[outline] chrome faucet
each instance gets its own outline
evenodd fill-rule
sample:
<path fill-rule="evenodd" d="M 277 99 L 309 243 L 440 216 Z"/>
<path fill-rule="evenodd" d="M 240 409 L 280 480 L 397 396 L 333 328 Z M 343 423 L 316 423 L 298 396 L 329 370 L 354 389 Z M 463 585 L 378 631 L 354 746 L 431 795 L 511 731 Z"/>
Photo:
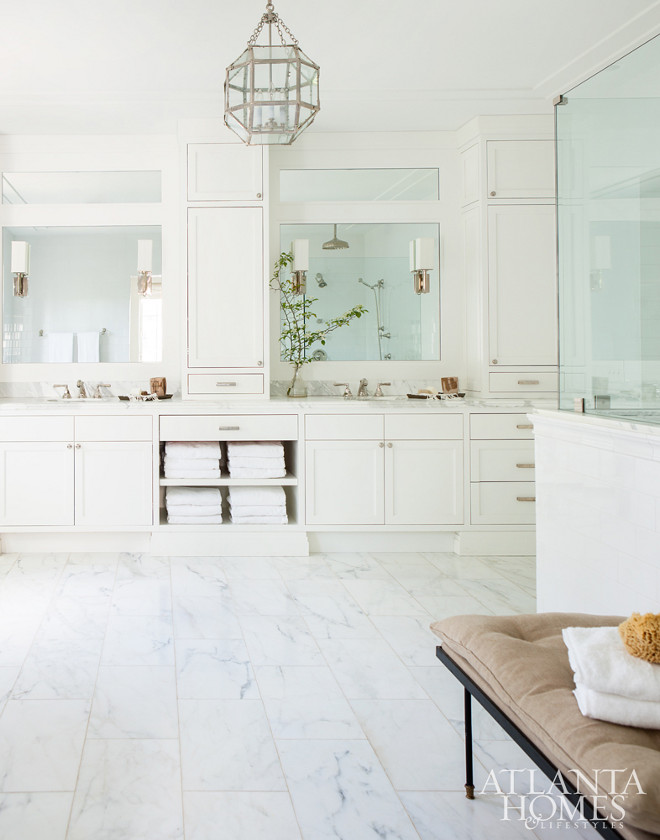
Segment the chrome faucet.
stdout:
<path fill-rule="evenodd" d="M 83 381 L 79 379 L 76 384 L 79 390 L 78 398 L 83 399 L 87 398 L 87 393 L 85 387 L 85 385 Z"/>
<path fill-rule="evenodd" d="M 360 382 L 357 394 L 358 399 L 359 398 L 368 396 L 368 392 L 367 388 L 368 384 L 368 380 L 364 377 Z"/>
<path fill-rule="evenodd" d="M 71 394 L 67 384 L 54 384 L 53 389 L 64 388 L 62 395 L 62 399 L 71 399 Z"/>

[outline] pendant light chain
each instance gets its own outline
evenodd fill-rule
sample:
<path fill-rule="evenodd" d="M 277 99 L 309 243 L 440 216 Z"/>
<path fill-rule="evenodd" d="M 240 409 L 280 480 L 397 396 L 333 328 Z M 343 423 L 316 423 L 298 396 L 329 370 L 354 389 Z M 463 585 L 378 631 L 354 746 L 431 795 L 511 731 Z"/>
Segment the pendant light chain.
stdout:
<path fill-rule="evenodd" d="M 284 22 L 274 10 L 274 6 L 272 2 L 268 2 L 266 6 L 266 11 L 262 16 L 259 23 L 247 43 L 249 47 L 254 46 L 266 23 L 270 26 L 274 25 L 279 35 L 282 46 L 286 46 L 287 42 L 284 33 L 288 35 L 292 44 L 296 47 L 299 42 Z"/>

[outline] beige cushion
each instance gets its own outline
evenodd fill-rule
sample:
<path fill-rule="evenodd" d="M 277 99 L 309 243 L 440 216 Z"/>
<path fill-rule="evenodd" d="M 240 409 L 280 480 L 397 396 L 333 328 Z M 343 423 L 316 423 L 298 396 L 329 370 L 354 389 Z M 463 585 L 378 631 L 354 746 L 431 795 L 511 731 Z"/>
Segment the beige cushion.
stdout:
<path fill-rule="evenodd" d="M 635 769 L 645 795 L 630 791 L 621 802 L 626 812 L 624 824 L 643 831 L 623 832 L 629 836 L 642 837 L 645 832 L 660 833 L 660 730 L 648 730 L 602 722 L 582 716 L 572 692 L 574 687 L 573 674 L 561 633 L 562 628 L 570 626 L 617 626 L 623 618 L 561 613 L 497 617 L 476 615 L 454 617 L 434 623 L 431 628 L 439 637 L 445 650 L 475 682 L 523 731 L 552 762 L 575 783 L 574 767 L 593 781 L 595 769 Z M 600 792 L 607 795 L 606 783 L 601 778 Z M 609 815 L 620 813 L 602 808 Z"/>

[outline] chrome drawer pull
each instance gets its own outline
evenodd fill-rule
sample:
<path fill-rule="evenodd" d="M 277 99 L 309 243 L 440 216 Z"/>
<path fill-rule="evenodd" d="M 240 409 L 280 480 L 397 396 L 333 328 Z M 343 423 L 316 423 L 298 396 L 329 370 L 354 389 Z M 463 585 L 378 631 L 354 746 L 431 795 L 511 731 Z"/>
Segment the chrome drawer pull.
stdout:
<path fill-rule="evenodd" d="M 529 386 L 533 385 L 537 385 L 541 384 L 539 380 L 518 380 L 517 383 L 519 385 L 524 385 Z"/>
<path fill-rule="evenodd" d="M 516 428 L 519 430 L 529 430 L 533 429 L 533 424 L 517 424 Z"/>
<path fill-rule="evenodd" d="M 220 431 L 236 431 L 240 430 L 240 426 L 220 426 L 218 427 Z"/>
<path fill-rule="evenodd" d="M 535 502 L 537 497 L 533 496 L 527 497 L 523 496 L 520 496 L 516 497 L 517 501 L 522 502 Z"/>
<path fill-rule="evenodd" d="M 228 381 L 226 382 L 216 382 L 216 387 L 226 387 L 237 386 L 237 382 L 235 381 Z"/>
<path fill-rule="evenodd" d="M 517 462 L 516 467 L 520 469 L 534 469 L 536 464 L 532 463 L 518 463 Z"/>

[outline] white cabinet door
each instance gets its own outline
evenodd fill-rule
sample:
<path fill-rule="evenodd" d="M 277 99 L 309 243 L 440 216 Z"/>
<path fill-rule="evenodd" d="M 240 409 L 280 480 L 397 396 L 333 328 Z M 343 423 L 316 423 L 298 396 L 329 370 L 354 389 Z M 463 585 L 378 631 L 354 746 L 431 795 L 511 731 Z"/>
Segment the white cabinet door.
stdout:
<path fill-rule="evenodd" d="M 0 443 L 0 525 L 15 526 L 68 526 L 74 524 L 74 477 L 72 444 L 63 442 Z"/>
<path fill-rule="evenodd" d="M 463 442 L 456 440 L 396 440 L 387 442 L 385 464 L 385 520 L 387 524 L 404 525 L 423 525 L 458 524 L 463 523 Z"/>
<path fill-rule="evenodd" d="M 87 442 L 75 444 L 75 524 L 85 526 L 128 526 L 151 525 L 153 518 L 153 459 L 151 442 Z"/>
<path fill-rule="evenodd" d="M 552 198 L 555 194 L 555 167 L 554 144 L 552 140 L 504 140 L 487 142 L 488 198 Z"/>
<path fill-rule="evenodd" d="M 489 274 L 488 278 L 489 300 L 489 343 L 491 364 L 516 366 L 557 365 L 557 317 L 555 235 L 555 209 L 549 205 L 508 205 L 489 207 Z"/>
<path fill-rule="evenodd" d="M 384 449 L 382 441 L 371 440 L 367 441 L 311 441 L 306 444 L 306 523 L 312 525 L 368 525 L 384 523 Z"/>
<path fill-rule="evenodd" d="M 224 207 L 220 208 L 201 208 L 189 210 L 188 231 L 188 359 L 190 367 L 234 368 L 238 367 L 261 368 L 264 360 L 264 309 L 263 214 L 261 208 Z"/>
<path fill-rule="evenodd" d="M 261 147 L 250 147 L 242 144 L 197 143 L 188 145 L 188 201 L 260 201 L 263 196 L 263 151 Z"/>

